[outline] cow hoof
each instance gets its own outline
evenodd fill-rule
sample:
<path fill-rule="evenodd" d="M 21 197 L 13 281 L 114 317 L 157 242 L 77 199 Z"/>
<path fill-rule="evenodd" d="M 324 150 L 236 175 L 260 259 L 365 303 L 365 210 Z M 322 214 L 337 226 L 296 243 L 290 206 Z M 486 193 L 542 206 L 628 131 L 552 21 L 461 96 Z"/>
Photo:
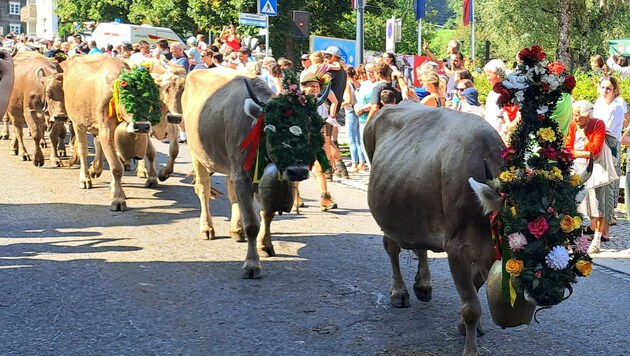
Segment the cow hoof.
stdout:
<path fill-rule="evenodd" d="M 124 169 L 124 171 L 130 171 L 132 170 L 131 165 L 132 164 L 128 161 L 129 162 L 125 162 L 123 163 Z"/>
<path fill-rule="evenodd" d="M 110 210 L 113 211 L 123 211 L 127 210 L 126 202 L 124 201 L 120 202 L 112 202 L 110 206 Z"/>
<path fill-rule="evenodd" d="M 43 149 L 47 148 L 47 144 L 45 141 L 40 143 L 40 147 Z"/>
<path fill-rule="evenodd" d="M 416 295 L 417 299 L 423 302 L 430 302 L 432 298 L 432 286 L 428 285 L 414 284 L 414 294 Z"/>
<path fill-rule="evenodd" d="M 33 165 L 37 167 L 42 167 L 44 164 L 44 160 L 42 160 L 44 159 L 40 160 L 37 159 L 33 161 Z"/>
<path fill-rule="evenodd" d="M 65 157 L 63 158 L 67 157 L 67 152 L 64 150 L 59 150 L 58 152 L 58 156 L 61 157 Z"/>
<path fill-rule="evenodd" d="M 243 271 L 242 276 L 243 279 L 260 279 L 262 276 L 261 268 L 259 267 L 243 267 Z"/>
<path fill-rule="evenodd" d="M 199 238 L 203 240 L 214 240 L 216 239 L 215 232 L 213 228 L 209 228 L 211 229 L 205 231 L 201 231 L 199 234 Z"/>
<path fill-rule="evenodd" d="M 259 248 L 258 250 L 259 256 L 264 257 L 266 258 L 275 256 L 275 251 L 273 245 L 272 246 Z"/>
<path fill-rule="evenodd" d="M 91 189 L 92 187 L 92 182 L 90 181 L 82 181 L 84 182 L 80 182 L 80 188 L 83 189 Z"/>
<path fill-rule="evenodd" d="M 11 155 L 17 156 L 18 154 L 18 150 L 16 149 L 12 149 L 11 151 Z"/>
<path fill-rule="evenodd" d="M 171 175 L 171 173 L 166 173 L 162 171 L 160 171 L 158 175 L 158 179 L 163 182 L 167 180 Z"/>
<path fill-rule="evenodd" d="M 99 178 L 101 174 L 101 172 L 98 172 L 96 171 L 92 168 L 89 169 L 89 174 L 91 178 Z"/>
<path fill-rule="evenodd" d="M 459 333 L 463 336 L 466 336 L 466 329 L 465 324 L 463 320 L 460 320 L 459 324 L 458 325 L 458 329 Z M 484 328 L 482 327 L 481 322 L 480 320 L 477 327 L 477 336 L 480 337 L 484 335 L 486 333 Z"/>
<path fill-rule="evenodd" d="M 54 167 L 63 167 L 64 165 L 62 161 L 58 159 L 54 159 L 56 160 L 51 161 L 51 166 Z"/>
<path fill-rule="evenodd" d="M 1 135 L 0 138 L 0 140 L 7 140 L 9 139 L 9 135 L 7 134 L 3 135 Z"/>
<path fill-rule="evenodd" d="M 136 171 L 136 176 L 140 178 L 148 178 L 149 176 L 147 171 L 143 170 L 140 170 Z"/>
<path fill-rule="evenodd" d="M 410 299 L 409 294 L 406 289 L 402 291 L 393 291 L 390 297 L 390 304 L 395 307 L 398 308 L 405 308 L 410 307 Z"/>
<path fill-rule="evenodd" d="M 247 237 L 242 229 L 241 229 L 237 231 L 230 231 L 230 237 L 237 242 L 247 242 Z"/>
<path fill-rule="evenodd" d="M 155 179 L 148 179 L 145 183 L 145 188 L 154 188 L 158 186 L 158 184 L 157 179 L 153 178 Z"/>
<path fill-rule="evenodd" d="M 22 161 L 30 161 L 32 160 L 30 156 L 31 155 L 23 155 L 21 158 Z"/>

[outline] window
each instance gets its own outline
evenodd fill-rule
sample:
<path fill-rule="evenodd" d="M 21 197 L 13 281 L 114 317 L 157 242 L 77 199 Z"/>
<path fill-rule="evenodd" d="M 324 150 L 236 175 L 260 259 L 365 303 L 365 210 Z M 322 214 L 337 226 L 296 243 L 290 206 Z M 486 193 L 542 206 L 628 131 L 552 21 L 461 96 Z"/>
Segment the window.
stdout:
<path fill-rule="evenodd" d="M 20 24 L 16 24 L 13 23 L 9 24 L 9 30 L 10 32 L 14 32 L 16 34 L 21 34 L 21 26 Z"/>
<path fill-rule="evenodd" d="M 20 11 L 21 5 L 19 2 L 10 2 L 9 5 L 9 14 L 12 15 L 20 15 Z"/>

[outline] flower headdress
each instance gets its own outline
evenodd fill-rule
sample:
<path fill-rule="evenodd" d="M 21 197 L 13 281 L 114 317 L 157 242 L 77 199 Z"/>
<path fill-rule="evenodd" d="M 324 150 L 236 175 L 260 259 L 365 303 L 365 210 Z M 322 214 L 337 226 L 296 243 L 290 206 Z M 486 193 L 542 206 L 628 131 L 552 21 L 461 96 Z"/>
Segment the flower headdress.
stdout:
<path fill-rule="evenodd" d="M 592 270 L 591 257 L 587 254 L 588 242 L 581 229 L 582 220 L 578 212 L 575 198 L 581 187 L 579 176 L 572 174 L 573 155 L 564 146 L 564 138 L 551 114 L 563 92 L 570 92 L 575 84 L 573 77 L 566 74 L 564 66 L 558 62 L 548 63 L 542 47 L 534 46 L 522 50 L 518 56 L 519 62 L 518 69 L 493 89 L 501 94 L 500 105 L 520 104 L 522 121 L 511 134 L 509 146 L 500 153 L 503 161 L 497 183 L 498 191 L 506 197 L 504 208 L 495 218 L 495 242 L 498 258 L 503 258 L 503 292 L 505 297 L 513 302 L 515 297 L 515 289 L 519 289 L 539 306 L 549 306 L 557 304 L 566 299 L 565 290 L 573 291 L 571 284 L 576 282 L 576 276 L 587 276 Z"/>
<path fill-rule="evenodd" d="M 156 125 L 160 122 L 161 114 L 159 108 L 162 104 L 159 89 L 156 84 L 149 71 L 150 63 L 146 62 L 130 70 L 123 70 L 115 84 L 117 87 L 120 102 L 124 107 L 126 112 L 133 114 L 133 121 L 142 120 L 146 120 Z"/>

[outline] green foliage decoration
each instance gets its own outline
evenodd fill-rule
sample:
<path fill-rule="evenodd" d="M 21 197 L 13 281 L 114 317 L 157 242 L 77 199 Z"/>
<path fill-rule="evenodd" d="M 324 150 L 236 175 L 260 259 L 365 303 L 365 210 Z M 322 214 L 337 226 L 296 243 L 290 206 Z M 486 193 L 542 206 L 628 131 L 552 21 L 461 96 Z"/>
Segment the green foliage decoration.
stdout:
<path fill-rule="evenodd" d="M 284 72 L 283 87 L 283 93 L 270 100 L 264 107 L 264 118 L 265 126 L 263 130 L 265 134 L 269 156 L 273 159 L 278 169 L 283 170 L 292 165 L 301 164 L 312 165 L 317 159 L 324 168 L 329 165 L 323 150 L 324 140 L 322 129 L 325 122 L 317 112 L 316 99 L 313 95 L 305 95 L 300 89 L 297 76 L 291 71 L 287 70 Z"/>
<path fill-rule="evenodd" d="M 504 265 L 504 275 L 509 274 L 517 287 L 521 289 L 540 306 L 552 306 L 564 301 L 566 289 L 570 291 L 578 276 L 588 275 L 592 269 L 591 259 L 587 252 L 589 244 L 581 229 L 582 219 L 577 210 L 576 196 L 581 188 L 579 176 L 572 173 L 573 156 L 564 146 L 564 137 L 558 127 L 558 123 L 550 118 L 557 101 L 565 91 L 570 91 L 571 76 L 566 75 L 564 66 L 557 62 L 547 63 L 542 47 L 534 46 L 519 52 L 520 63 L 512 77 L 492 89 L 501 94 L 502 104 L 520 104 L 522 120 L 511 134 L 508 146 L 501 153 L 503 160 L 497 180 L 498 191 L 506 197 L 504 208 L 498 217 L 501 227 L 498 232 L 499 243 Z M 506 292 L 508 287 L 504 285 L 504 295 L 509 296 Z"/>
<path fill-rule="evenodd" d="M 147 68 L 143 66 L 138 66 L 130 70 L 123 70 L 119 77 L 118 83 L 119 97 L 120 102 L 124 107 L 127 113 L 133 114 L 133 121 L 146 120 L 153 124 L 159 124 L 161 116 L 159 108 L 162 104 L 159 90 Z"/>

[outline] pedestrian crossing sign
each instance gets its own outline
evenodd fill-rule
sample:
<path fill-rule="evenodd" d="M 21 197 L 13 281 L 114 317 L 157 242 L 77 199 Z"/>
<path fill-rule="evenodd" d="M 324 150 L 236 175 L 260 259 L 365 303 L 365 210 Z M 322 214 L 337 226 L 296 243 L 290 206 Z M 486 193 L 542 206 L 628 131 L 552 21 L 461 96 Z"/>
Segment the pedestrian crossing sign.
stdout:
<path fill-rule="evenodd" d="M 259 14 L 263 15 L 272 16 L 277 16 L 278 11 L 277 10 L 277 0 L 258 0 L 258 4 Z"/>

